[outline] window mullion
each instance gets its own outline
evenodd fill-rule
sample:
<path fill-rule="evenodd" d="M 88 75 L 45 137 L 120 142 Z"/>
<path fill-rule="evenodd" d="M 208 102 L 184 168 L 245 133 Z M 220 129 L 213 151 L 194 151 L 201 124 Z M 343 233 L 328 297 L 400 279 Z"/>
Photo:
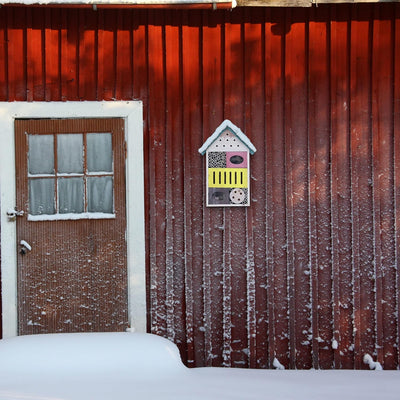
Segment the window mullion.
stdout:
<path fill-rule="evenodd" d="M 55 185 L 54 183 L 55 196 L 54 200 L 55 202 L 55 214 L 59 214 L 59 206 L 58 185 L 58 157 L 57 142 L 58 138 L 56 133 L 53 133 L 54 161 L 54 173 Z"/>

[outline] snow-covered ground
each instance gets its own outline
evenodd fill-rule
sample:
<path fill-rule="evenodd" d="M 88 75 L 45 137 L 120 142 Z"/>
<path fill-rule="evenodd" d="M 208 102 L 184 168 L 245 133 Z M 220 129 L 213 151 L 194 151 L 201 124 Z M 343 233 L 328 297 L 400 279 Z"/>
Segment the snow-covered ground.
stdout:
<path fill-rule="evenodd" d="M 23 336 L 0 341 L 0 400 L 184 400 L 233 400 L 237 399 L 250 400 L 254 399 L 289 400 L 380 400 L 400 400 L 400 371 L 319 371 L 259 370 L 208 368 L 188 369 L 181 363 L 177 347 L 165 339 L 149 334 L 129 333 L 90 333 Z"/>

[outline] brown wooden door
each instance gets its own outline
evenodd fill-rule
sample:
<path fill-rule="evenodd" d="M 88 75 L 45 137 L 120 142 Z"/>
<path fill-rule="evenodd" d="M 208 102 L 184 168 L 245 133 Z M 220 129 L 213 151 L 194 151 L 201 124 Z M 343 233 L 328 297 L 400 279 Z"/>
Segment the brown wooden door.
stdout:
<path fill-rule="evenodd" d="M 101 331 L 124 331 L 128 325 L 126 248 L 125 157 L 124 122 L 121 118 L 107 119 L 44 119 L 15 121 L 16 167 L 16 206 L 25 213 L 17 218 L 18 331 L 20 335 L 39 333 Z"/>

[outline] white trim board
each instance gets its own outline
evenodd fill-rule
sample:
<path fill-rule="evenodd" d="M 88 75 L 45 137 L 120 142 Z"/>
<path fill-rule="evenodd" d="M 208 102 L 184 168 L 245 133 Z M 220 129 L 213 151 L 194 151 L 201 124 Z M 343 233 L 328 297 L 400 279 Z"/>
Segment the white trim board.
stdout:
<path fill-rule="evenodd" d="M 113 102 L 0 102 L 0 193 L 1 215 L 1 246 L 2 310 L 3 338 L 17 336 L 17 265 L 16 224 L 7 218 L 7 211 L 14 208 L 16 196 L 15 181 L 14 119 L 22 118 L 125 118 L 125 135 L 128 156 L 126 161 L 127 225 L 128 300 L 129 320 L 130 327 L 137 332 L 146 332 L 146 294 L 145 259 L 144 202 L 144 195 L 137 196 L 138 192 L 144 194 L 143 161 L 143 113 L 141 101 L 117 101 Z"/>

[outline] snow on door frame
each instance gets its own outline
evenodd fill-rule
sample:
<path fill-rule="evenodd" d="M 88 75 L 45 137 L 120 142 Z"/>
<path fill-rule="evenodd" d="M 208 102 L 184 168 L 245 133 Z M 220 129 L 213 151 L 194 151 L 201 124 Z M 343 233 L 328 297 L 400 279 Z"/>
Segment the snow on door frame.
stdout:
<path fill-rule="evenodd" d="M 17 336 L 17 270 L 16 223 L 8 218 L 7 211 L 14 208 L 16 199 L 15 184 L 14 119 L 21 118 L 125 118 L 125 138 L 127 147 L 126 172 L 127 220 L 127 242 L 128 296 L 129 324 L 136 332 L 146 332 L 145 238 L 144 225 L 144 189 L 143 166 L 143 109 L 141 101 L 125 101 L 107 102 L 0 102 L 0 158 L 1 162 L 0 175 L 0 191 L 2 208 L 1 213 L 1 248 L 2 306 L 3 338 Z"/>

